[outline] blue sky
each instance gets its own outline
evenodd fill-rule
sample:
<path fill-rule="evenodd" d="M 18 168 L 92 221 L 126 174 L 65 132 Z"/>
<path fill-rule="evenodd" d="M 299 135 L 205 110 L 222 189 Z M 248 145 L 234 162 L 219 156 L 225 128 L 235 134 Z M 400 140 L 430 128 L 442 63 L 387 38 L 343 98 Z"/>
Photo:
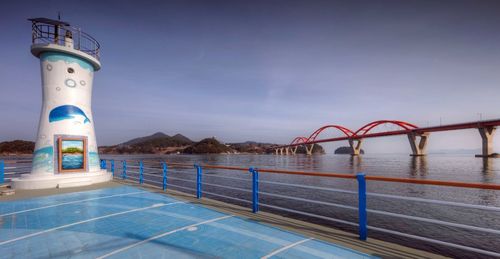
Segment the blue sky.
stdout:
<path fill-rule="evenodd" d="M 96 73 L 94 82 L 93 113 L 99 145 L 116 144 L 132 138 L 160 131 L 170 134 L 181 133 L 195 140 L 211 136 L 230 142 L 252 140 L 266 142 L 285 143 L 300 135 L 308 135 L 324 124 L 340 124 L 354 130 L 371 121 L 382 119 L 399 119 L 422 126 L 476 120 L 482 115 L 483 119 L 500 117 L 500 2 L 496 1 L 1 1 L 0 6 L 0 24 L 3 46 L 0 50 L 0 119 L 0 141 L 16 139 L 34 140 L 40 114 L 41 96 L 39 63 L 28 51 L 31 41 L 29 17 L 56 17 L 61 10 L 63 20 L 80 27 L 98 40 L 102 47 L 102 70 Z M 432 134 L 429 149 L 479 148 L 480 135 L 474 130 Z M 406 136 L 366 140 L 365 148 L 370 152 L 409 152 Z M 325 133 L 324 137 L 338 136 L 335 132 Z M 496 151 L 500 150 L 500 141 L 495 141 Z"/>

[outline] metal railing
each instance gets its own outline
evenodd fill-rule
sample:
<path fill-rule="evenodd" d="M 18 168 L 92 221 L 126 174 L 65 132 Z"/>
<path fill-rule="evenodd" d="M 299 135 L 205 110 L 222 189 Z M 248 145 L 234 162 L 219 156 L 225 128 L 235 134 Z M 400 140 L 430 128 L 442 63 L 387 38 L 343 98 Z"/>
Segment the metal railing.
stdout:
<path fill-rule="evenodd" d="M 21 174 L 30 173 L 32 167 L 31 166 L 32 161 L 30 160 L 25 159 L 21 160 L 0 160 L 0 184 L 9 183 L 14 178 L 20 177 Z"/>
<path fill-rule="evenodd" d="M 99 60 L 100 45 L 97 40 L 88 34 L 84 32 L 79 28 L 68 26 L 47 24 L 36 22 L 32 22 L 32 44 L 43 43 L 51 43 L 63 46 L 70 44 L 72 45 L 74 49 L 79 50 Z"/>
<path fill-rule="evenodd" d="M 442 205 L 495 212 L 500 212 L 500 207 L 471 204 L 386 194 L 367 192 L 367 182 L 375 181 L 452 187 L 457 188 L 469 188 L 500 191 L 500 185 L 496 184 L 469 183 L 463 182 L 428 180 L 374 176 L 367 176 L 361 172 L 355 175 L 317 172 L 305 172 L 258 168 L 250 168 L 196 164 L 195 165 L 152 161 L 121 160 L 121 170 L 116 169 L 114 160 L 102 160 L 101 168 L 108 168 L 114 176 L 126 180 L 136 181 L 140 184 L 154 185 L 166 190 L 172 188 L 183 191 L 188 191 L 200 199 L 205 195 L 221 198 L 241 204 L 250 204 L 252 212 L 258 213 L 261 207 L 316 219 L 338 223 L 357 228 L 357 232 L 360 240 L 367 240 L 369 230 L 443 246 L 460 249 L 470 252 L 488 256 L 500 256 L 499 252 L 472 247 L 431 238 L 407 233 L 368 224 L 368 215 L 375 215 L 419 222 L 425 224 L 435 224 L 469 231 L 473 231 L 500 236 L 500 229 L 482 227 L 424 217 L 401 214 L 367 207 L 367 198 L 374 197 L 403 201 L 420 202 L 425 204 Z M 355 196 L 356 204 L 342 204 L 334 202 L 308 199 L 264 191 L 259 188 L 259 184 L 264 184 L 338 193 Z M 327 178 L 338 178 L 352 180 L 357 182 L 357 191 L 266 180 L 258 179 L 261 174 L 281 174 L 293 176 L 307 176 Z M 358 220 L 352 221 L 318 214 L 268 203 L 261 202 L 262 197 L 269 197 L 307 204 L 337 208 L 356 212 Z M 250 194 L 244 198 L 213 191 L 206 191 L 203 187 L 209 187 Z M 218 182 L 208 181 L 209 178 L 227 179 L 234 183 L 238 182 L 249 183 L 245 188 L 226 185 Z M 209 174 L 204 171 L 215 171 L 240 172 L 251 177 L 246 178 L 233 176 Z"/>
<path fill-rule="evenodd" d="M 368 207 L 367 201 L 371 199 L 381 199 L 408 202 L 416 202 L 424 205 L 441 206 L 471 210 L 475 213 L 481 212 L 494 213 L 493 218 L 500 213 L 500 207 L 406 196 L 369 192 L 367 190 L 367 183 L 374 182 L 398 183 L 439 186 L 454 188 L 463 188 L 490 191 L 500 191 L 500 185 L 494 184 L 472 183 L 449 181 L 425 180 L 364 175 L 362 172 L 355 175 L 349 174 L 291 171 L 249 167 L 217 166 L 213 165 L 169 163 L 162 161 L 134 160 L 103 160 L 101 162 L 101 168 L 106 169 L 116 178 L 159 187 L 163 190 L 172 189 L 193 195 L 200 200 L 205 196 L 222 199 L 223 201 L 245 206 L 249 206 L 254 213 L 258 213 L 262 207 L 274 211 L 280 211 L 285 214 L 318 219 L 318 222 L 330 222 L 357 229 L 359 239 L 366 240 L 370 231 L 384 233 L 393 236 L 407 238 L 427 243 L 466 251 L 482 255 L 500 257 L 499 252 L 446 241 L 435 238 L 405 232 L 369 224 L 369 217 L 381 216 L 406 222 L 417 222 L 421 224 L 433 224 L 469 232 L 475 232 L 500 238 L 500 230 L 488 224 L 488 227 L 466 224 L 444 219 L 431 218 L 420 215 L 408 215 L 411 211 L 411 207 L 403 213 L 392 212 L 384 210 L 383 206 L 377 207 Z M 346 181 L 356 183 L 353 190 L 320 186 L 315 186 L 310 184 L 285 182 L 272 177 L 278 175 L 288 175 L 292 178 L 299 177 L 311 177 L 325 179 L 342 179 Z M 23 173 L 29 173 L 31 166 L 31 160 L 0 160 L 0 183 L 7 183 L 13 178 L 18 177 Z M 334 198 L 340 195 L 348 196 L 351 204 L 344 204 L 337 202 L 333 199 L 324 200 L 288 195 L 284 192 L 280 192 L 278 188 L 289 188 L 328 193 L 328 197 Z M 294 204 L 333 208 L 347 211 L 356 216 L 345 219 L 331 214 L 322 214 L 299 209 L 303 207 Z M 295 205 L 287 206 L 288 202 L 280 204 L 274 200 L 288 201 Z M 271 186 L 270 191 L 260 185 Z"/>

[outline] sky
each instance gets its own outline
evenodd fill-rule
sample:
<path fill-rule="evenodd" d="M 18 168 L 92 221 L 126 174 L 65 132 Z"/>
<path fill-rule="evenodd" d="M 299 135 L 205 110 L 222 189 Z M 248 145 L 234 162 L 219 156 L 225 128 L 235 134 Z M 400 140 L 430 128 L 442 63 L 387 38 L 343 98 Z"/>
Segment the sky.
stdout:
<path fill-rule="evenodd" d="M 100 42 L 102 69 L 95 73 L 92 108 L 98 143 L 102 145 L 118 144 L 132 138 L 151 134 L 160 131 L 170 135 L 181 133 L 195 140 L 213 136 L 225 142 L 242 142 L 248 140 L 277 143 L 287 143 L 297 136 L 306 136 L 325 124 L 339 124 L 354 130 L 372 121 L 384 119 L 398 119 L 422 126 L 500 118 L 500 1 L 195 1 L 0 1 L 0 24 L 2 44 L 0 53 L 0 141 L 18 139 L 35 140 L 41 105 L 41 81 L 38 60 L 30 54 L 31 26 L 26 18 L 37 17 L 56 18 L 59 11 L 62 19 L 90 34 Z M 480 148 L 480 135 L 475 129 L 431 134 L 429 141 L 429 150 Z M 410 148 L 406 136 L 396 136 L 366 140 L 363 148 L 368 152 L 409 152 Z M 341 136 L 337 131 L 327 131 L 321 137 Z M 500 152 L 500 141 L 495 140 L 495 149 Z M 346 143 L 327 144 L 329 149 Z"/>

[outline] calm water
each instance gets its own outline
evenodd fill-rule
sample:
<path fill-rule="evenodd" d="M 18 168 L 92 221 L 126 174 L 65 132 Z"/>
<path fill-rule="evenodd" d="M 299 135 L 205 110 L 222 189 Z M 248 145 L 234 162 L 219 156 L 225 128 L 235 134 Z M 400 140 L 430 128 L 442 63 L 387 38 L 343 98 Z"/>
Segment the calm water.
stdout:
<path fill-rule="evenodd" d="M 63 170 L 64 169 L 79 169 L 83 168 L 83 161 L 84 163 L 83 155 L 81 154 L 63 154 L 62 163 Z"/>
<path fill-rule="evenodd" d="M 246 167 L 274 168 L 307 171 L 330 172 L 354 174 L 362 172 L 368 175 L 377 175 L 407 178 L 444 180 L 500 184 L 500 159 L 491 159 L 485 160 L 468 155 L 430 155 L 426 157 L 413 157 L 395 154 L 379 155 L 369 154 L 354 158 L 342 155 L 294 156 L 258 155 L 179 155 L 157 156 L 148 155 L 102 156 L 107 159 L 129 160 L 142 159 L 153 161 L 145 167 L 157 166 L 160 160 L 176 163 L 200 163 Z M 320 224 L 332 226 L 355 233 L 357 229 L 343 224 L 276 210 L 263 206 L 267 204 L 297 210 L 353 222 L 357 222 L 357 211 L 323 205 L 319 205 L 274 197 L 264 193 L 277 194 L 314 200 L 357 206 L 357 195 L 284 186 L 260 182 L 261 210 L 285 215 Z M 368 196 L 368 208 L 370 209 L 435 219 L 492 229 L 500 230 L 500 212 L 496 212 L 374 197 Z M 369 225 L 496 252 L 500 252 L 500 235 L 492 234 L 380 215 L 368 212 Z M 369 181 L 367 185 L 368 192 L 406 196 L 500 207 L 500 191 L 378 182 Z M 208 194 L 213 193 L 251 201 L 251 193 L 242 191 L 222 188 L 209 184 L 214 184 L 251 190 L 250 174 L 239 171 L 215 170 L 204 170 L 203 179 L 204 196 L 249 207 L 250 204 Z M 355 180 L 260 173 L 260 180 L 326 187 L 357 191 L 357 184 Z M 442 254 L 448 256 L 464 258 L 481 258 L 478 254 L 386 234 L 370 230 L 368 236 Z M 170 188 L 192 193 L 195 186 L 195 169 L 191 165 L 187 168 L 169 168 L 169 184 L 180 186 Z M 161 177 L 146 175 L 146 182 L 160 185 Z M 137 170 L 129 161 L 129 178 L 138 177 Z M 160 176 L 160 170 L 146 169 L 144 172 Z M 116 161 L 116 173 L 121 172 L 121 162 Z M 239 179 L 225 179 L 218 176 L 238 178 Z M 187 190 L 179 187 L 192 188 Z"/>

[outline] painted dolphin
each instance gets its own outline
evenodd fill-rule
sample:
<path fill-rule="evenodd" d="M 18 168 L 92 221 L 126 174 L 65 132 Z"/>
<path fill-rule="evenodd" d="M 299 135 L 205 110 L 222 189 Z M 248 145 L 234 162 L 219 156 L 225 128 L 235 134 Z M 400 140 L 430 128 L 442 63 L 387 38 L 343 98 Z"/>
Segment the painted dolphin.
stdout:
<path fill-rule="evenodd" d="M 83 123 L 90 123 L 90 121 L 83 111 L 79 108 L 75 106 L 71 105 L 62 105 L 64 106 L 59 106 L 51 110 L 49 116 L 49 122 L 53 122 L 58 121 L 69 119 L 77 119 L 81 121 L 83 121 Z"/>

